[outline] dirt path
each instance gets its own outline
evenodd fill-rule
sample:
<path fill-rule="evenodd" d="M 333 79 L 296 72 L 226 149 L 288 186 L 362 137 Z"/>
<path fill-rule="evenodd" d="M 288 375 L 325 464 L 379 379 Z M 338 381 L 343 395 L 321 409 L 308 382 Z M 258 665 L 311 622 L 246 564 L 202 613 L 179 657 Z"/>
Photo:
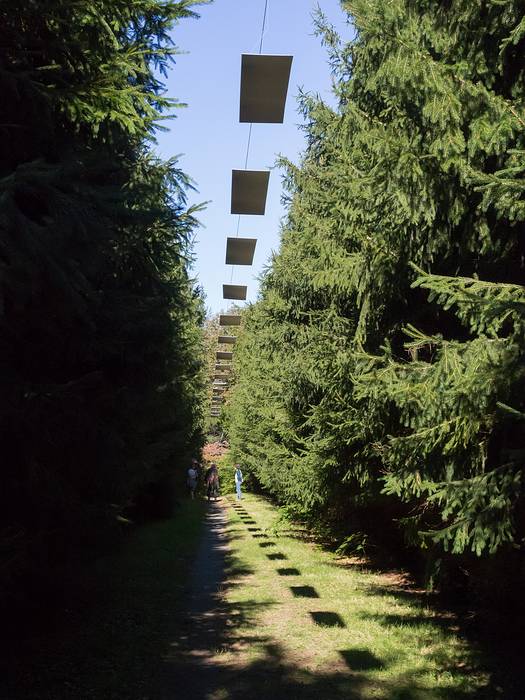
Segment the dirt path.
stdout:
<path fill-rule="evenodd" d="M 173 641 L 164 661 L 162 700 L 195 700 L 209 698 L 217 681 L 218 668 L 215 663 L 216 649 L 220 642 L 226 622 L 222 593 L 226 572 L 226 556 L 228 547 L 226 529 L 226 515 L 221 501 L 210 502 L 206 516 L 203 534 L 191 574 L 185 618 L 182 622 L 179 638 Z"/>

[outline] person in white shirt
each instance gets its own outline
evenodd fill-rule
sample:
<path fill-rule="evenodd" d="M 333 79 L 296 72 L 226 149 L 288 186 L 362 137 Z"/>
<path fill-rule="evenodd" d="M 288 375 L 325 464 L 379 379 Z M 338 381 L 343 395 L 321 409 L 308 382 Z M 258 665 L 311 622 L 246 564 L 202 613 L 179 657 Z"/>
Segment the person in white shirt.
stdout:
<path fill-rule="evenodd" d="M 241 485 L 243 482 L 243 477 L 241 469 L 239 464 L 235 464 L 235 483 L 237 496 L 237 500 L 241 500 L 242 496 L 241 491 Z"/>
<path fill-rule="evenodd" d="M 196 465 L 192 461 L 192 464 L 187 472 L 187 483 L 192 499 L 194 499 L 197 486 L 198 477 L 198 473 L 196 469 Z"/>

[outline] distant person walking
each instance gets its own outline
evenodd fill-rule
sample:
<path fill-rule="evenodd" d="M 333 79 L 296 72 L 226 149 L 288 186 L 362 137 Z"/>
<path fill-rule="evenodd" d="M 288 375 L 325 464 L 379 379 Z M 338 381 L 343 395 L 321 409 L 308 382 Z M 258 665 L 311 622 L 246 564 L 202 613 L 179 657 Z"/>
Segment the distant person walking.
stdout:
<path fill-rule="evenodd" d="M 242 496 L 241 491 L 241 485 L 243 482 L 243 475 L 239 464 L 236 464 L 235 467 L 235 474 L 234 474 L 237 498 L 237 500 L 241 500 Z"/>
<path fill-rule="evenodd" d="M 197 483 L 202 477 L 202 466 L 198 461 L 196 458 L 192 458 L 192 466 L 195 471 L 196 471 L 197 475 Z"/>
<path fill-rule="evenodd" d="M 206 477 L 205 477 L 207 489 L 207 494 L 208 502 L 212 497 L 216 500 L 219 493 L 219 477 L 218 470 L 216 464 L 212 463 L 208 470 L 206 472 Z"/>
<path fill-rule="evenodd" d="M 187 472 L 187 485 L 190 492 L 191 498 L 194 499 L 198 481 L 198 472 L 197 470 L 198 464 L 194 458 L 190 467 Z"/>

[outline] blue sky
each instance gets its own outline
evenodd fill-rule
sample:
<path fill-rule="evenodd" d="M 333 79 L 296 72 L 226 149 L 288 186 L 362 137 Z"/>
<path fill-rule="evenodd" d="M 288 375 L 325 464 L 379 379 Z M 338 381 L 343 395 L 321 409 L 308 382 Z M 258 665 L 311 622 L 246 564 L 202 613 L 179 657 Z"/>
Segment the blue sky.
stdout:
<path fill-rule="evenodd" d="M 168 123 L 170 131 L 158 135 L 158 152 L 165 158 L 180 154 L 180 165 L 195 182 L 198 192 L 190 194 L 190 203 L 209 201 L 206 210 L 199 215 L 202 226 L 196 236 L 194 274 L 205 291 L 207 308 L 213 313 L 227 308 L 229 303 L 222 299 L 222 284 L 231 280 L 231 268 L 225 265 L 226 238 L 236 234 L 237 217 L 230 214 L 231 169 L 244 167 L 249 125 L 238 122 L 241 53 L 258 53 L 265 0 L 216 0 L 211 4 L 196 9 L 201 16 L 199 20 L 184 20 L 176 29 L 174 39 L 180 50 L 187 52 L 179 57 L 167 80 L 168 94 L 189 105 L 177 111 L 177 119 Z M 300 87 L 332 103 L 330 70 L 325 50 L 313 32 L 312 13 L 317 4 L 345 38 L 351 34 L 338 0 L 269 0 L 262 53 L 292 54 L 293 60 L 284 124 L 253 124 L 248 169 L 264 169 L 273 167 L 278 153 L 297 163 L 304 148 L 304 135 L 299 126 L 302 120 L 297 111 L 296 97 Z M 241 216 L 239 235 L 258 239 L 253 266 L 235 267 L 232 284 L 248 284 L 248 302 L 257 299 L 258 277 L 273 251 L 278 249 L 280 224 L 284 211 L 281 201 L 281 173 L 276 169 L 271 172 L 265 216 Z"/>

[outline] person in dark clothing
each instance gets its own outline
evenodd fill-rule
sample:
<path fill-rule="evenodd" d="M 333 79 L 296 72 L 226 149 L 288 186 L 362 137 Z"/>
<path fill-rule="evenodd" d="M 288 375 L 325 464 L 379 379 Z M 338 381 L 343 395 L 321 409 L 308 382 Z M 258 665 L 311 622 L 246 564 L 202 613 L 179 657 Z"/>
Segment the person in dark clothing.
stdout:
<path fill-rule="evenodd" d="M 212 463 L 206 473 L 205 479 L 207 488 L 207 497 L 210 501 L 212 497 L 216 500 L 218 496 L 219 492 L 219 477 L 218 470 L 216 464 Z"/>

